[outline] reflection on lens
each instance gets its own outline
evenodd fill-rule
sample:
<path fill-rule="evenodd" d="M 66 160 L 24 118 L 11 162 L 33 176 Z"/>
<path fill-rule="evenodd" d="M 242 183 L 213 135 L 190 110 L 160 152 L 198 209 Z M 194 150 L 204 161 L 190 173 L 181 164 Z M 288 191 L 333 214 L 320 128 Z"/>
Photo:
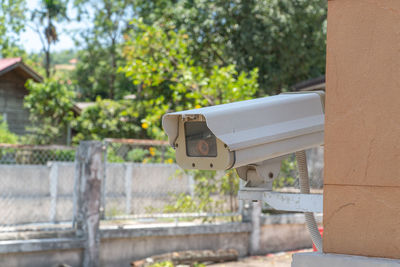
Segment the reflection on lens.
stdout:
<path fill-rule="evenodd" d="M 217 151 L 216 138 L 215 136 L 206 125 L 206 122 L 200 121 L 193 121 L 191 122 L 185 122 L 184 127 L 185 131 L 186 147 L 187 156 L 192 157 L 217 157 Z"/>
<path fill-rule="evenodd" d="M 197 150 L 198 150 L 200 154 L 205 156 L 209 154 L 209 147 L 208 143 L 204 140 L 199 140 L 197 144 Z"/>

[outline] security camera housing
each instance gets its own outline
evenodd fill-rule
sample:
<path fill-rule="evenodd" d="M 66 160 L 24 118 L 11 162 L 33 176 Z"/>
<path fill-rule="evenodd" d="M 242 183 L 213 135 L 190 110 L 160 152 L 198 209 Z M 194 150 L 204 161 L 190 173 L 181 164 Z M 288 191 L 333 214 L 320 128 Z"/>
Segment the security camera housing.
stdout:
<path fill-rule="evenodd" d="M 324 92 L 320 91 L 312 92 L 288 93 L 256 99 L 167 114 L 163 116 L 162 125 L 168 136 L 169 142 L 176 150 L 176 160 L 181 167 L 187 169 L 222 170 L 258 163 L 273 158 L 318 146 L 323 144 L 324 136 Z"/>

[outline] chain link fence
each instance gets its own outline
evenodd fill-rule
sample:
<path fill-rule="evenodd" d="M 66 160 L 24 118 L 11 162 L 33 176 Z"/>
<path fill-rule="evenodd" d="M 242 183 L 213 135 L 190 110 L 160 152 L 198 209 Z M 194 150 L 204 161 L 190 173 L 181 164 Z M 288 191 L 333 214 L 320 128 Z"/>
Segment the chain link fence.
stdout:
<path fill-rule="evenodd" d="M 225 173 L 189 171 L 182 170 L 175 163 L 175 152 L 166 141 L 124 139 L 107 139 L 105 143 L 107 147 L 107 161 L 104 196 L 105 219 L 110 220 L 137 220 L 141 221 L 162 220 L 193 219 L 198 218 L 209 219 L 218 217 L 223 218 L 240 216 L 237 194 L 237 182 L 226 181 Z M 224 188 L 236 187 L 231 190 Z"/>
<path fill-rule="evenodd" d="M 74 169 L 75 147 L 51 146 L 42 146 L 12 145 L 0 144 L 0 209 L 3 213 L 0 217 L 0 232 L 35 230 L 49 228 L 70 228 L 73 214 Z"/>
<path fill-rule="evenodd" d="M 165 141 L 143 140 L 128 140 L 108 139 L 104 141 L 107 153 L 104 155 L 107 162 L 102 192 L 103 219 L 109 221 L 122 220 L 126 223 L 130 222 L 166 221 L 182 219 L 191 219 L 230 218 L 239 216 L 238 202 L 235 191 L 222 193 L 218 191 L 223 185 L 224 173 L 206 172 L 190 172 L 180 169 L 175 163 L 175 152 Z M 16 231 L 68 228 L 72 228 L 72 223 L 74 211 L 74 181 L 75 173 L 74 164 L 76 148 L 61 146 L 42 146 L 10 145 L 0 144 L 0 208 L 2 212 L 0 219 L 0 233 Z"/>
<path fill-rule="evenodd" d="M 75 158 L 75 147 L 60 146 L 56 145 L 50 146 L 44 146 L 22 145 L 0 144 L 0 164 L 17 165 L 45 165 L 49 162 L 73 162 Z"/>
<path fill-rule="evenodd" d="M 123 220 L 124 223 L 132 223 L 153 221 L 190 220 L 196 219 L 209 220 L 233 220 L 240 219 L 243 207 L 237 197 L 239 179 L 234 171 L 223 172 L 183 170 L 176 165 L 174 151 L 165 141 L 122 139 L 107 139 L 104 141 L 106 166 L 102 191 L 102 208 L 103 222 Z M 38 146 L 0 145 L 0 209 L 3 213 L 0 217 L 0 232 L 57 227 L 72 228 L 74 194 L 74 181 L 75 173 L 74 164 L 76 148 L 60 146 Z M 322 188 L 322 149 L 308 151 L 311 183 L 314 188 Z M 287 177 L 276 182 L 278 187 L 296 186 L 296 165 L 292 156 L 288 161 L 283 163 L 281 173 Z"/>

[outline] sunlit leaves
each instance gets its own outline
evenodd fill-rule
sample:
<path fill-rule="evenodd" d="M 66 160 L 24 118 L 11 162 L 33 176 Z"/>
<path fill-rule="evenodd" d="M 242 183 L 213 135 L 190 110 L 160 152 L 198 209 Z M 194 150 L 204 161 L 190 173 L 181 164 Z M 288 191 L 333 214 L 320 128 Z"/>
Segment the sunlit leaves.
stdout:
<path fill-rule="evenodd" d="M 146 126 L 147 134 L 154 138 L 164 138 L 164 133 L 160 127 L 161 117 L 168 111 L 175 111 L 232 102 L 252 98 L 258 87 L 257 81 L 258 73 L 257 68 L 248 73 L 243 72 L 238 73 L 234 65 L 223 67 L 214 66 L 208 69 L 201 65 L 192 58 L 191 52 L 188 48 L 193 41 L 189 39 L 187 34 L 184 30 L 177 31 L 173 27 L 166 29 L 160 25 L 146 25 L 138 19 L 131 23 L 133 30 L 126 38 L 124 53 L 128 63 L 120 69 L 128 77 L 138 86 L 137 98 L 145 106 L 146 116 L 142 121 Z"/>
<path fill-rule="evenodd" d="M 248 72 L 255 68 L 259 69 L 259 75 L 258 80 L 260 88 L 258 95 L 279 93 L 283 89 L 287 89 L 295 83 L 324 74 L 325 68 L 326 12 L 326 0 L 191 0 L 165 1 L 153 0 L 139 0 L 140 7 L 139 12 L 147 24 L 156 22 L 162 25 L 173 26 L 178 30 L 185 30 L 192 42 L 188 48 L 191 52 L 192 57 L 198 64 L 208 68 L 214 65 L 223 66 L 235 64 L 238 70 Z"/>

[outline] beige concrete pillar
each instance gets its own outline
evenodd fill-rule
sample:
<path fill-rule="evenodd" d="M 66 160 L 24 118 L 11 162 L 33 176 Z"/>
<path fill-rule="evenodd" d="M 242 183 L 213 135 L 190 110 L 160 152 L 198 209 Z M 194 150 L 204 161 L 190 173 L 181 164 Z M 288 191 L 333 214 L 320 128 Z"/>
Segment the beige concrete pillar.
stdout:
<path fill-rule="evenodd" d="M 328 4 L 327 80 L 325 142 L 324 207 L 324 252 L 393 258 L 400 258 L 400 0 L 330 0 Z"/>

